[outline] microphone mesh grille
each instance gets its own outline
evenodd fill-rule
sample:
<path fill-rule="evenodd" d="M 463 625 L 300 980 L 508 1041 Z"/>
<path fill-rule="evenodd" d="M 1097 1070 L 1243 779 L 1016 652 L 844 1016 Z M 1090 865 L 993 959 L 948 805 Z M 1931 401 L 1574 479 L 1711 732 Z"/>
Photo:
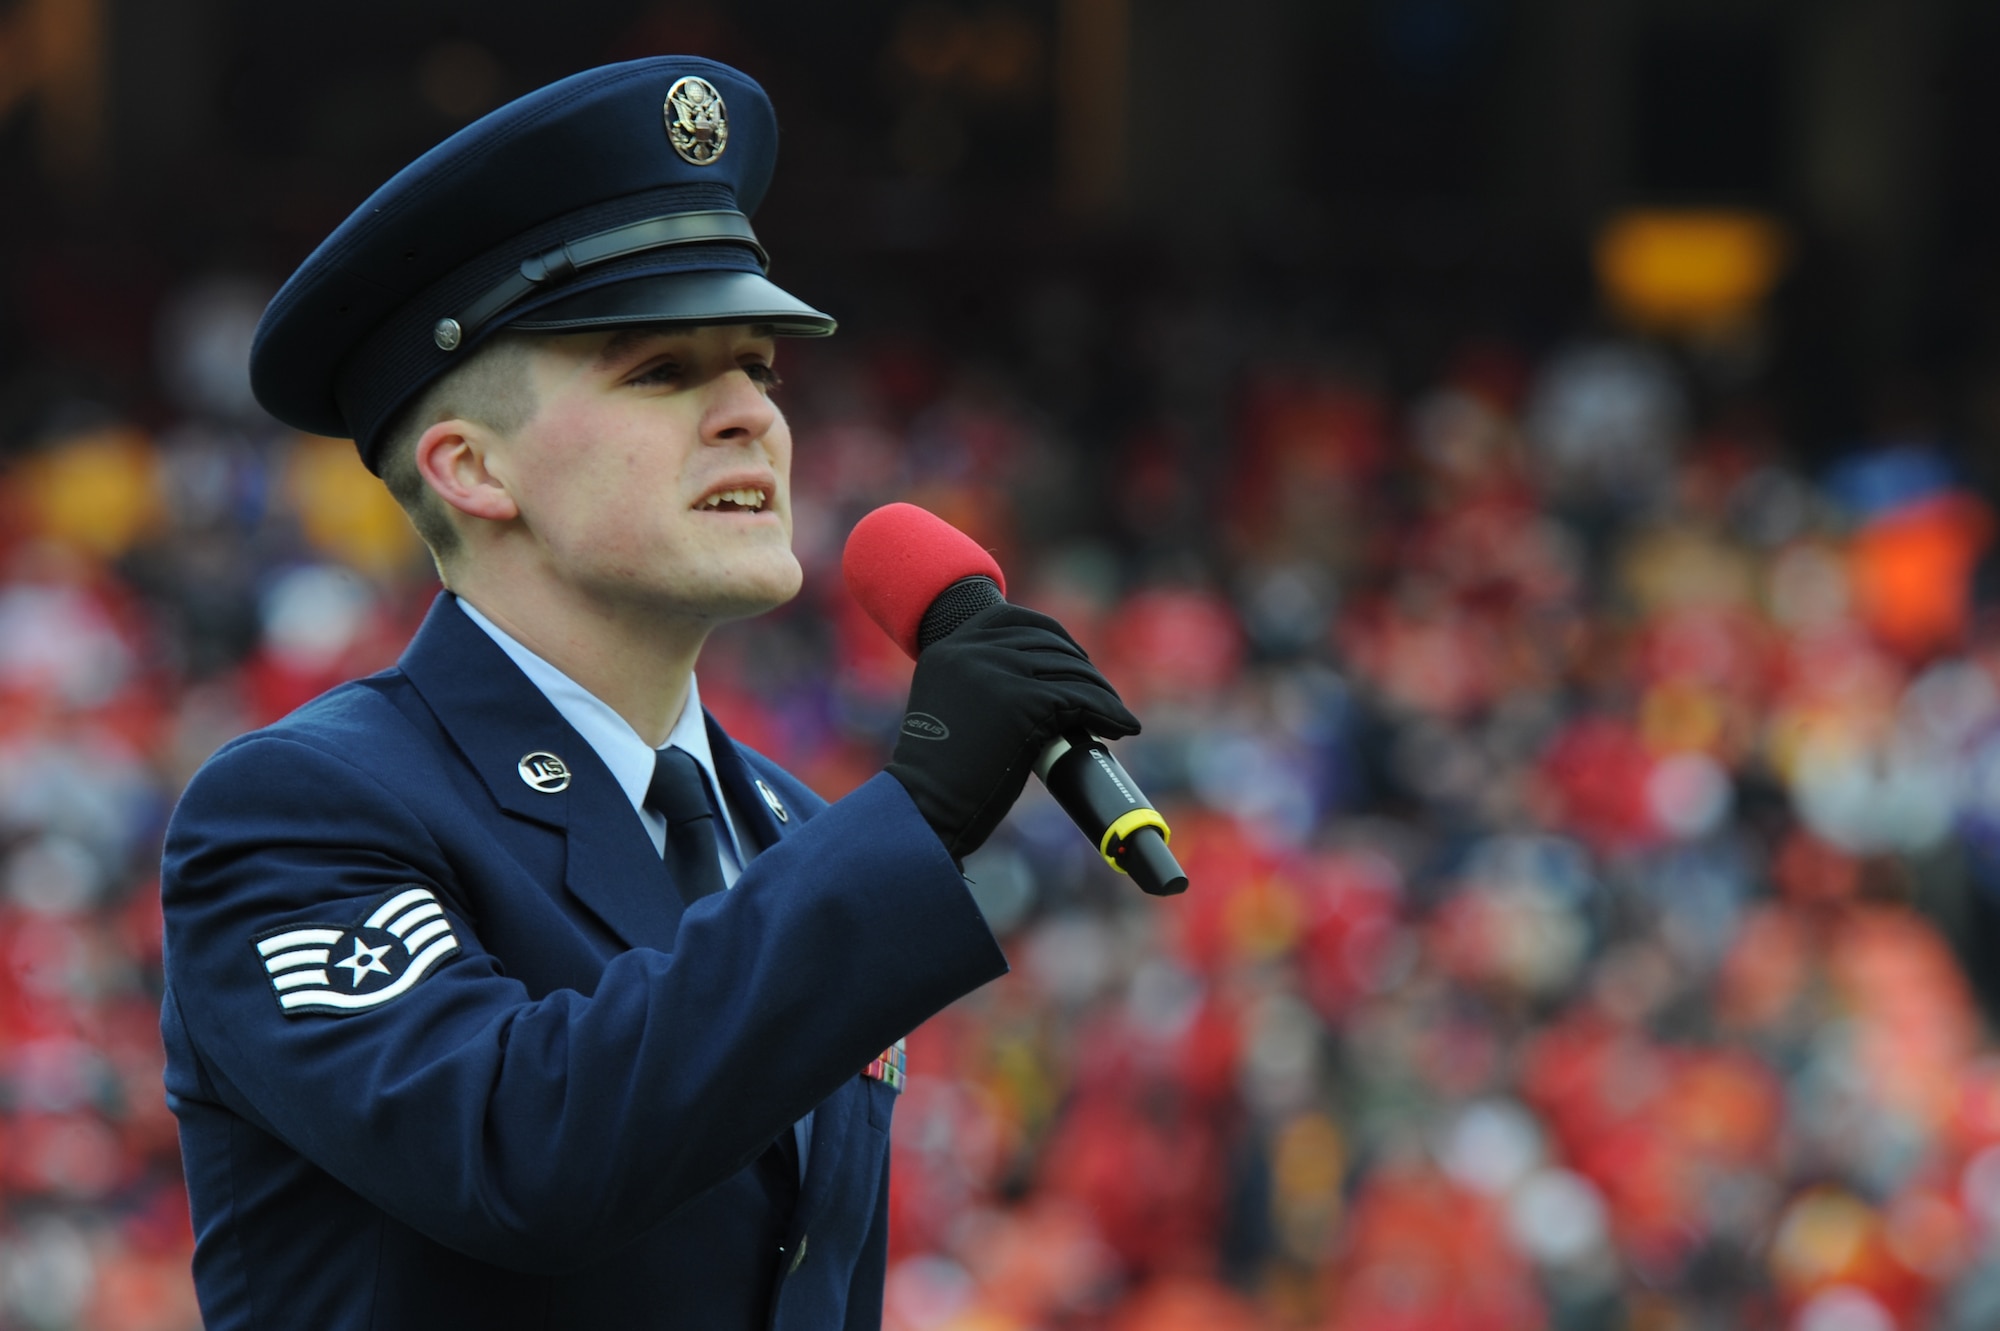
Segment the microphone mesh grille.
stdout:
<path fill-rule="evenodd" d="M 962 579 L 948 587 L 937 596 L 926 611 L 919 626 L 917 641 L 919 652 L 945 637 L 983 609 L 1002 602 L 1004 597 L 997 585 L 985 576 L 974 576 Z"/>

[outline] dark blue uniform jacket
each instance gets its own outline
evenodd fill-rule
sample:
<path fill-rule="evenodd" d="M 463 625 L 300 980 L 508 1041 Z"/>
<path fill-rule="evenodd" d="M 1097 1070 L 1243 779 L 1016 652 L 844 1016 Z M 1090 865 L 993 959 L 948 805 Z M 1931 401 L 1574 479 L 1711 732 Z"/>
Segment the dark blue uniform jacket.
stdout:
<path fill-rule="evenodd" d="M 832 806 L 708 721 L 719 779 L 757 854 L 733 888 L 684 909 L 634 809 L 590 748 L 487 636 L 442 596 L 396 669 L 345 686 L 221 750 L 192 781 L 169 826 L 165 857 L 167 1090 L 179 1119 L 197 1242 L 194 1277 L 210 1331 L 264 1329 L 875 1328 L 881 1317 L 892 1084 L 860 1075 L 872 1059 L 942 1006 L 1006 970 L 1004 960 L 951 859 L 894 779 L 882 774 Z M 758 1156 L 808 1110 L 816 1111 L 808 1174 L 776 1189 Z M 535 752 L 559 757 L 572 778 L 559 792 L 529 784 L 521 760 Z"/>

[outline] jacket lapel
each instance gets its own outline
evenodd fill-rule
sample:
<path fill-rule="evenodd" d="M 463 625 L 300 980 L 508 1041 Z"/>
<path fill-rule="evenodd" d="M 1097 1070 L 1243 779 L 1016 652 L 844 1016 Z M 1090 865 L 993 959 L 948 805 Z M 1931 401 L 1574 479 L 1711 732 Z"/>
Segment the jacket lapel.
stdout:
<path fill-rule="evenodd" d="M 502 810 L 565 831 L 568 840 L 564 887 L 625 944 L 671 950 L 682 907 L 643 826 L 624 793 L 595 752 L 490 637 L 460 610 L 449 592 L 440 594 L 401 660 L 401 668 Z M 535 754 L 554 755 L 568 775 L 567 783 L 545 763 L 530 762 Z M 539 781 L 531 785 L 523 769 Z"/>
<path fill-rule="evenodd" d="M 566 887 L 627 944 L 672 952 L 682 912 L 682 899 L 629 800 L 591 750 L 588 758 L 610 797 L 575 801 L 569 829 Z"/>
<path fill-rule="evenodd" d="M 569 824 L 571 805 L 588 790 L 573 777 L 566 787 L 551 779 L 536 789 L 519 770 L 526 755 L 547 752 L 573 768 L 588 747 L 498 646 L 458 608 L 450 593 L 441 593 L 398 664 L 498 805 L 511 814 L 561 829 Z"/>
<path fill-rule="evenodd" d="M 785 806 L 776 794 L 752 772 L 735 745 L 712 715 L 704 711 L 704 718 L 713 762 L 722 790 L 738 829 L 751 844 L 745 847 L 747 858 L 774 844 L 796 826 L 799 815 Z M 779 809 L 785 811 L 782 821 L 778 816 Z"/>

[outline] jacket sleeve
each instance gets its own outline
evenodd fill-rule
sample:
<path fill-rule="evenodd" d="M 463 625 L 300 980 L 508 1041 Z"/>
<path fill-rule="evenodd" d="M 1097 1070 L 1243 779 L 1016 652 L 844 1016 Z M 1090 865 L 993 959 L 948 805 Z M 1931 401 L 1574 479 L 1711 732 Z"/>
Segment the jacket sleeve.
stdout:
<path fill-rule="evenodd" d="M 267 732 L 226 747 L 192 782 L 169 827 L 163 873 L 169 985 L 217 1098 L 383 1210 L 436 1240 L 489 1263 L 532 1272 L 570 1269 L 643 1232 L 736 1170 L 885 1046 L 955 998 L 1005 971 L 1005 961 L 949 858 L 892 777 L 878 776 L 753 861 L 733 891 L 687 912 L 673 954 L 639 948 L 614 957 L 590 997 L 562 989 L 536 1000 L 482 947 L 452 855 L 393 785 L 321 745 Z M 346 1012 L 286 1009 L 257 941 L 278 930 L 353 927 L 379 904 L 418 889 L 434 893 L 457 946 L 392 1000 Z"/>

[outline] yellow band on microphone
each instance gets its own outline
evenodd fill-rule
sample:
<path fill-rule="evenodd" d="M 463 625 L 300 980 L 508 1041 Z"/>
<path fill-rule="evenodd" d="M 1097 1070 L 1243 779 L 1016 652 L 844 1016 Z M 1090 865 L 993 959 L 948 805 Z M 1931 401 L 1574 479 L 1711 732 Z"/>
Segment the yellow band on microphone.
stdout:
<path fill-rule="evenodd" d="M 1100 854 L 1113 869 L 1122 874 L 1128 872 L 1112 854 L 1112 847 L 1143 827 L 1151 826 L 1158 829 L 1164 841 L 1171 842 L 1171 830 L 1161 814 L 1153 808 L 1139 808 L 1128 811 L 1111 824 L 1100 843 Z"/>

